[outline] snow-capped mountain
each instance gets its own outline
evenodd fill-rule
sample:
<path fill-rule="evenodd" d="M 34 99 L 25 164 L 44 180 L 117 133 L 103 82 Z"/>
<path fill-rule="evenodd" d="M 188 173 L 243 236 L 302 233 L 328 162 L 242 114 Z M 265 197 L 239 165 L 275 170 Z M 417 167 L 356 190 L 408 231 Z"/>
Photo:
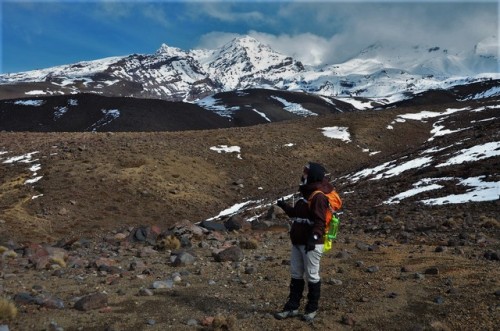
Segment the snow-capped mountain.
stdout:
<path fill-rule="evenodd" d="M 225 90 L 232 90 L 253 87 L 257 85 L 264 86 L 268 85 L 274 87 L 278 85 L 280 81 L 293 80 L 299 73 L 304 71 L 303 65 L 299 62 L 289 57 L 276 52 L 266 45 L 262 44 L 255 39 L 250 37 L 243 37 L 225 45 L 221 48 L 210 52 L 203 56 L 198 57 L 199 62 L 203 64 L 210 77 L 217 77 L 217 81 L 223 86 Z"/>
<path fill-rule="evenodd" d="M 457 84 L 463 84 L 465 79 L 469 82 L 500 78 L 498 55 L 495 51 L 496 40 L 492 38 L 478 44 L 468 52 L 459 53 L 436 46 L 429 47 L 415 46 L 410 49 L 392 48 L 377 43 L 363 50 L 355 57 L 343 63 L 320 66 L 306 66 L 291 57 L 279 53 L 253 38 L 247 36 L 235 39 L 218 49 L 212 50 L 194 50 L 186 51 L 163 44 L 156 53 L 149 55 L 133 55 L 109 58 L 26 72 L 0 75 L 0 89 L 3 99 L 27 96 L 62 94 L 73 94 L 87 92 L 110 96 L 123 96 L 192 102 L 220 92 L 251 88 L 267 88 L 292 91 L 300 91 L 332 97 L 358 97 L 371 98 L 381 102 L 391 102 L 404 99 L 407 95 L 437 88 L 448 88 Z M 9 88 L 13 83 L 17 92 Z"/>

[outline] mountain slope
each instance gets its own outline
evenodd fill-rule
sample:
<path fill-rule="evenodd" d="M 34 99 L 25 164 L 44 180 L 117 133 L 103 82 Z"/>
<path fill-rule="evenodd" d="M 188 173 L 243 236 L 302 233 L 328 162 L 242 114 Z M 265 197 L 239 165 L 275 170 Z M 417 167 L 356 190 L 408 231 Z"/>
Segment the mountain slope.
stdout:
<path fill-rule="evenodd" d="M 304 164 L 310 160 L 325 164 L 344 202 L 339 235 L 331 252 L 324 255 L 321 262 L 322 298 L 314 326 L 321 329 L 390 330 L 495 330 L 500 321 L 497 313 L 500 272 L 499 175 L 499 97 L 473 98 L 486 90 L 476 86 L 472 89 L 446 91 L 444 97 L 437 91 L 424 93 L 420 103 L 405 102 L 383 111 L 338 112 L 252 126 L 177 132 L 0 132 L 0 244 L 2 251 L 2 294 L 18 308 L 18 318 L 1 322 L 16 330 L 46 329 L 189 330 L 196 328 L 214 329 L 220 326 L 239 330 L 310 329 L 301 319 L 275 320 L 271 315 L 283 306 L 288 290 L 290 246 L 287 219 L 274 204 L 281 197 L 292 203 Z M 221 250 L 236 253 L 233 260 L 219 262 Z M 94 299 L 92 308 L 80 312 L 81 300 Z M 168 236 L 176 236 L 181 246 L 166 246 Z M 236 231 L 224 230 L 237 224 L 242 226 Z M 457 102 L 456 96 L 472 96 Z M 239 96 L 231 92 L 226 101 Z M 287 92 L 277 97 L 292 98 Z M 206 229 L 218 225 L 220 231 Z"/>
<path fill-rule="evenodd" d="M 500 78 L 498 54 L 493 53 L 490 41 L 486 41 L 468 52 L 458 53 L 435 46 L 431 47 L 417 46 L 410 49 L 401 49 L 375 44 L 362 51 L 359 55 L 343 63 L 317 67 L 304 65 L 291 57 L 278 53 L 267 46 L 250 37 L 240 37 L 215 50 L 199 50 L 185 51 L 164 45 L 154 54 L 116 57 L 27 72 L 0 75 L 0 91 L 2 100 L 32 96 L 83 93 L 89 92 L 109 96 L 120 96 L 161 99 L 172 101 L 195 101 L 216 93 L 238 89 L 265 88 L 293 91 L 302 91 L 330 97 L 345 96 L 356 96 L 391 102 L 402 100 L 414 93 L 462 84 L 465 76 L 471 82 Z"/>
<path fill-rule="evenodd" d="M 455 102 L 466 102 L 472 100 L 486 100 L 500 93 L 499 80 L 488 80 L 477 83 L 470 83 L 445 90 L 431 90 L 416 94 L 412 98 L 394 103 L 383 100 L 375 102 L 364 98 L 332 98 L 308 93 L 261 89 L 251 89 L 217 93 L 199 100 L 195 103 L 174 102 L 147 98 L 105 97 L 94 94 L 75 94 L 68 96 L 35 97 L 22 99 L 0 100 L 0 130 L 10 131 L 69 132 L 101 131 L 105 132 L 128 131 L 173 131 L 198 130 L 255 125 L 346 112 L 375 109 L 379 110 L 416 105 L 429 105 L 434 107 L 443 104 Z"/>
<path fill-rule="evenodd" d="M 436 105 L 403 105 L 382 111 L 333 113 L 253 126 L 212 130 L 173 132 L 106 132 L 53 133 L 1 132 L 0 168 L 5 179 L 1 195 L 3 218 L 14 224 L 16 219 L 35 217 L 77 222 L 81 215 L 99 220 L 104 212 L 109 221 L 133 224 L 140 216 L 141 222 L 161 220 L 169 223 L 181 217 L 197 220 L 213 216 L 226 207 L 246 200 L 271 199 L 294 192 L 294 183 L 305 160 L 314 160 L 324 163 L 337 179 L 348 202 L 344 209 L 356 219 L 374 210 L 390 210 L 401 213 L 421 205 L 421 201 L 465 193 L 469 184 L 461 181 L 482 177 L 481 181 L 498 183 L 498 131 L 498 99 L 455 101 Z M 440 185 L 438 189 L 405 198 L 394 198 L 400 194 L 428 184 Z M 496 201 L 486 205 L 471 202 L 470 208 L 478 208 L 485 212 L 497 213 Z M 351 136 L 346 140 L 330 138 L 327 132 L 343 128 Z M 132 201 L 137 208 L 134 212 L 122 210 L 124 201 Z M 473 159 L 454 164 L 449 161 L 462 155 L 471 155 Z M 239 152 L 225 154 L 222 147 L 239 147 Z M 42 178 L 32 185 L 22 184 L 33 176 Z M 109 195 L 109 185 L 119 187 L 119 191 Z M 14 157 L 35 152 L 28 160 Z M 39 200 L 22 200 L 39 194 L 44 194 Z M 169 215 L 163 215 L 163 203 L 168 203 Z M 429 208 L 443 211 L 445 216 L 447 209 L 438 205 Z M 27 170 L 39 162 L 41 169 Z M 73 206 L 67 202 L 75 199 L 81 201 Z M 64 206 L 70 213 L 57 213 Z M 249 214 L 255 215 L 255 210 L 248 209 Z"/>
<path fill-rule="evenodd" d="M 273 90 L 253 89 L 234 92 L 222 92 L 200 100 L 197 104 L 150 99 L 115 97 L 105 97 L 93 94 L 76 94 L 69 96 L 36 97 L 24 99 L 0 100 L 0 130 L 13 131 L 64 132 L 131 131 L 141 132 L 154 131 L 170 131 L 201 130 L 239 126 L 246 126 L 293 119 L 356 110 L 351 104 L 337 100 L 300 93 Z"/>

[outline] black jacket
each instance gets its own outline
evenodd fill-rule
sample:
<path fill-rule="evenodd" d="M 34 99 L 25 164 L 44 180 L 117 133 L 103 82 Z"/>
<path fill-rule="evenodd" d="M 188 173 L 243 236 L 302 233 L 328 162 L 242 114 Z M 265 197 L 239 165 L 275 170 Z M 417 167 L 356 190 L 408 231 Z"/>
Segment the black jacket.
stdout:
<path fill-rule="evenodd" d="M 329 193 L 334 189 L 331 183 L 325 178 L 323 181 L 302 185 L 299 188 L 302 198 L 297 201 L 293 207 L 289 205 L 284 206 L 284 211 L 293 221 L 290 233 L 290 237 L 293 245 L 305 245 L 310 237 L 315 233 L 318 238 L 315 243 L 322 244 L 324 240 L 323 236 L 325 232 L 326 222 L 325 217 L 328 206 L 328 198 L 323 194 L 317 194 L 308 202 L 309 198 L 313 192 L 319 190 L 325 193 Z"/>

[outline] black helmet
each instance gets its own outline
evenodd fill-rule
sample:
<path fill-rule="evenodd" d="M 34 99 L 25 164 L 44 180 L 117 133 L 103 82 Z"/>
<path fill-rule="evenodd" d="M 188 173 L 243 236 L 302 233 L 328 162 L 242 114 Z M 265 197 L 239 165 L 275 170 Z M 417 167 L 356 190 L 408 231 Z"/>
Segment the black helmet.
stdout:
<path fill-rule="evenodd" d="M 301 184 L 303 185 L 304 184 L 317 182 L 321 182 L 325 176 L 326 172 L 326 170 L 321 164 L 313 162 L 308 162 L 308 163 L 304 168 L 304 170 L 303 175 L 301 179 Z"/>

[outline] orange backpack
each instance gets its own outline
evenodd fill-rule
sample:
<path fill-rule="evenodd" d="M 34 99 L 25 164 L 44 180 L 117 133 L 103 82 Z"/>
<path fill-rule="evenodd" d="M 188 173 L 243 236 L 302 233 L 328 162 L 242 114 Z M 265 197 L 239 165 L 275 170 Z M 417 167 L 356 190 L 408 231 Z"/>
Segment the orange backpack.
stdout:
<path fill-rule="evenodd" d="M 335 213 L 337 211 L 341 208 L 342 202 L 337 192 L 333 190 L 331 193 L 326 194 L 319 190 L 312 193 L 308 200 L 308 205 L 310 206 L 312 199 L 315 195 L 319 193 L 323 194 L 327 197 L 329 202 L 325 217 L 325 230 L 323 252 L 329 252 L 332 248 L 332 242 L 336 239 L 340 221 Z"/>
<path fill-rule="evenodd" d="M 319 193 L 324 194 L 328 199 L 329 204 L 328 208 L 326 212 L 325 221 L 326 229 L 328 229 L 334 213 L 340 209 L 342 205 L 342 202 L 337 192 L 334 190 L 327 194 L 319 190 L 313 192 L 310 196 L 308 200 L 308 205 L 310 206 L 312 200 L 315 195 Z"/>

